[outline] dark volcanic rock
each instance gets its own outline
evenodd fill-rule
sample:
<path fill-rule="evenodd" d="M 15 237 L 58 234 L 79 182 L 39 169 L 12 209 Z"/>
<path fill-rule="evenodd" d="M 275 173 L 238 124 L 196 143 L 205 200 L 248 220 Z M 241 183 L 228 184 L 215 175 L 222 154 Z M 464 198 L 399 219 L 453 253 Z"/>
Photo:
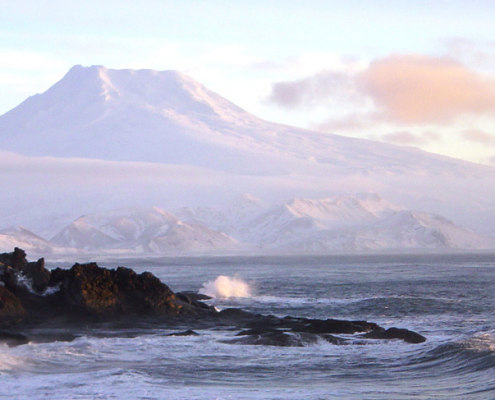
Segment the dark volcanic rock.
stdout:
<path fill-rule="evenodd" d="M 0 325 L 15 322 L 20 320 L 24 317 L 26 313 L 21 301 L 21 300 L 4 286 L 0 286 Z"/>
<path fill-rule="evenodd" d="M 70 269 L 56 269 L 51 272 L 45 268 L 44 259 L 33 262 L 27 262 L 25 252 L 17 247 L 13 253 L 0 254 L 0 325 L 23 320 L 33 323 L 45 322 L 63 317 L 76 321 L 82 318 L 90 317 L 105 318 L 124 317 L 143 318 L 147 316 L 163 316 L 164 318 L 176 316 L 197 316 L 213 312 L 210 306 L 185 296 L 178 298 L 170 288 L 149 272 L 138 274 L 130 269 L 122 267 L 115 269 L 100 268 L 96 263 L 76 264 Z"/>
<path fill-rule="evenodd" d="M 50 271 L 45 268 L 45 263 L 43 257 L 36 262 L 28 262 L 23 269 L 23 273 L 26 278 L 30 280 L 32 288 L 38 293 L 44 292 L 47 288 L 50 282 L 51 275 Z"/>
<path fill-rule="evenodd" d="M 320 335 L 320 337 L 329 343 L 336 345 L 341 345 L 348 344 L 349 341 L 345 339 L 329 334 L 322 334 L 324 335 Z"/>
<path fill-rule="evenodd" d="M 244 326 L 251 324 L 255 324 L 256 320 L 262 323 L 257 317 L 262 317 L 263 320 L 270 317 L 263 316 L 256 314 L 251 313 L 241 309 L 235 308 L 228 308 L 221 311 L 216 314 L 216 318 L 221 322 L 229 324 Z"/>
<path fill-rule="evenodd" d="M 170 334 L 165 335 L 167 336 L 199 336 L 199 334 L 194 331 L 190 329 L 187 329 L 189 330 L 179 332 L 175 332 Z"/>
<path fill-rule="evenodd" d="M 26 254 L 23 250 L 16 247 L 12 253 L 6 253 L 0 254 L 0 265 L 9 266 L 16 271 L 20 271 L 24 268 L 27 263 Z"/>
<path fill-rule="evenodd" d="M 306 332 L 317 333 L 321 334 L 325 333 L 342 334 L 353 334 L 359 332 L 368 332 L 378 328 L 377 324 L 364 321 L 351 321 L 330 319 L 324 320 L 312 319 L 303 320 L 303 325 L 300 329 Z"/>
<path fill-rule="evenodd" d="M 281 328 L 291 330 L 295 332 L 304 332 L 316 334 L 352 334 L 356 333 L 369 332 L 380 328 L 377 324 L 364 321 L 353 321 L 330 319 L 322 320 L 318 319 L 298 318 L 288 316 L 283 318 L 278 318 L 273 316 L 253 315 L 241 310 L 237 310 L 237 316 L 235 309 L 231 309 L 229 313 L 241 321 L 245 321 L 250 328 L 268 330 L 275 328 L 279 329 Z M 219 314 L 229 311 L 225 310 Z"/>
<path fill-rule="evenodd" d="M 409 330 L 392 327 L 386 330 L 382 328 L 377 329 L 362 336 L 371 339 L 399 339 L 403 340 L 408 343 L 415 343 L 413 344 L 421 343 L 426 341 L 425 337 L 415 332 Z"/>
<path fill-rule="evenodd" d="M 316 343 L 318 340 L 318 336 L 310 333 L 301 333 L 278 330 L 273 330 L 269 332 L 248 334 L 243 333 L 242 337 L 232 339 L 224 341 L 224 343 L 234 344 L 253 345 L 279 346 L 282 347 L 302 347 L 307 345 Z"/>
<path fill-rule="evenodd" d="M 16 346 L 24 344 L 27 344 L 29 341 L 28 337 L 22 334 L 2 331 L 0 331 L 0 342 L 6 343 L 9 347 Z"/>
<path fill-rule="evenodd" d="M 64 304 L 67 309 L 81 314 L 94 315 L 150 314 L 179 314 L 183 306 L 176 301 L 175 295 L 170 289 L 151 273 L 146 272 L 139 274 L 128 268 L 120 267 L 115 270 L 102 268 L 93 262 L 88 264 L 76 264 L 69 270 L 56 269 L 52 272 L 50 285 L 59 285 L 60 289 L 59 296 L 63 297 Z"/>
<path fill-rule="evenodd" d="M 272 316 L 255 315 L 242 310 L 229 309 L 219 313 L 221 314 L 227 311 L 229 315 L 234 317 L 237 322 L 241 322 L 250 328 L 241 331 L 235 336 L 243 336 L 243 338 L 228 340 L 227 343 L 239 344 L 262 345 L 285 346 L 294 346 L 298 347 L 314 343 L 320 338 L 330 343 L 338 345 L 344 344 L 348 341 L 333 335 L 336 334 L 352 334 L 357 333 L 368 332 L 381 328 L 376 324 L 363 321 L 351 321 L 330 319 L 324 320 L 291 317 L 279 318 Z"/>
<path fill-rule="evenodd" d="M 204 294 L 191 291 L 184 291 L 182 292 L 177 292 L 176 294 L 177 296 L 182 295 L 184 295 L 188 297 L 192 300 L 201 301 L 207 300 L 211 300 L 213 298 L 209 296 Z"/>
<path fill-rule="evenodd" d="M 188 293 L 181 292 L 177 292 L 176 295 L 177 299 L 178 299 L 190 305 L 201 308 L 209 310 L 213 310 L 215 308 L 200 301 L 201 300 L 207 300 L 212 298 L 208 296 L 196 295 L 197 294 L 186 292 Z"/>
<path fill-rule="evenodd" d="M 27 262 L 26 258 L 26 254 L 22 249 L 16 248 L 13 253 L 6 253 L 0 254 L 0 278 L 5 284 L 8 289 L 15 293 L 19 291 L 32 289 L 41 294 L 47 287 L 50 281 L 50 272 L 45 268 L 44 259 L 42 258 L 35 262 Z"/>

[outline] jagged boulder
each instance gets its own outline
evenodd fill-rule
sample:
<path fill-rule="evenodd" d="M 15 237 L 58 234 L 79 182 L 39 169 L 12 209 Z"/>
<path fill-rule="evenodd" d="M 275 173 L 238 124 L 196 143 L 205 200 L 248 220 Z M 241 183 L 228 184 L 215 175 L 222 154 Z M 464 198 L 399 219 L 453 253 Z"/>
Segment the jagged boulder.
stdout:
<path fill-rule="evenodd" d="M 22 249 L 16 247 L 12 253 L 4 253 L 0 254 L 0 265 L 6 266 L 10 266 L 14 271 L 20 271 L 27 265 L 26 254 Z"/>
<path fill-rule="evenodd" d="M 46 269 L 44 259 L 42 258 L 35 262 L 28 262 L 26 258 L 26 254 L 23 249 L 15 248 L 13 252 L 0 254 L 0 280 L 5 284 L 8 289 L 17 294 L 19 291 L 23 292 L 33 290 L 40 294 L 47 288 L 50 281 L 50 271 Z"/>
<path fill-rule="evenodd" d="M 24 276 L 30 281 L 33 290 L 38 293 L 43 293 L 47 289 L 50 282 L 51 275 L 50 271 L 45 268 L 45 263 L 44 258 L 40 258 L 37 262 L 29 262 L 24 266 L 23 271 Z"/>

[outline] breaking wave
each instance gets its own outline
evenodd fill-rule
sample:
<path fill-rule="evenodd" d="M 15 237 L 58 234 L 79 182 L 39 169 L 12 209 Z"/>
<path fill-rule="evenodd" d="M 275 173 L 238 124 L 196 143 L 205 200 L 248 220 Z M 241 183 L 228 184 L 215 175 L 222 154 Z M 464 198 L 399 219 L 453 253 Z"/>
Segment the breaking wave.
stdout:
<path fill-rule="evenodd" d="M 7 371 L 15 368 L 22 364 L 22 359 L 13 355 L 9 354 L 7 345 L 2 344 L 1 346 L 0 344 L 0 373 L 4 371 Z"/>
<path fill-rule="evenodd" d="M 204 283 L 202 287 L 198 292 L 214 298 L 246 297 L 251 297 L 252 293 L 251 289 L 248 283 L 239 278 L 220 275 L 214 280 L 209 281 Z"/>
<path fill-rule="evenodd" d="M 417 365 L 421 365 L 428 368 L 433 367 L 437 370 L 440 366 L 443 373 L 456 373 L 454 374 L 474 372 L 479 373 L 482 371 L 492 371 L 495 366 L 495 338 L 492 333 L 480 333 L 464 340 L 442 344 L 431 350 L 419 359 L 414 360 Z"/>

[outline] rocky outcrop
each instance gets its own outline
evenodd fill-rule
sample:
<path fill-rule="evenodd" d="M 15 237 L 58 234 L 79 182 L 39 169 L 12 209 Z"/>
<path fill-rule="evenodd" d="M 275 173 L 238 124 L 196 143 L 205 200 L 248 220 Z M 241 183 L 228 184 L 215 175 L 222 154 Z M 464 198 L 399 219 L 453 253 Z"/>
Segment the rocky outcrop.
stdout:
<path fill-rule="evenodd" d="M 26 253 L 21 249 L 15 247 L 14 252 L 0 254 L 0 280 L 8 289 L 14 293 L 27 290 L 33 290 L 40 295 L 48 286 L 50 279 L 50 272 L 45 267 L 44 259 L 42 258 L 35 262 L 28 262 L 26 259 Z"/>
<path fill-rule="evenodd" d="M 46 269 L 43 258 L 33 262 L 27 262 L 25 251 L 16 248 L 13 253 L 0 254 L 0 326 L 20 322 L 31 322 L 63 317 L 73 320 L 92 318 L 105 319 L 126 316 L 179 316 L 203 314 L 211 312 L 211 307 L 185 295 L 176 296 L 170 288 L 149 272 L 138 274 L 129 268 L 105 269 L 94 263 L 84 264 L 76 264 L 70 269 L 56 269 L 52 271 Z"/>
<path fill-rule="evenodd" d="M 333 335 L 342 334 L 359 334 L 358 338 L 375 339 L 400 339 L 410 343 L 423 343 L 426 339 L 422 335 L 406 329 L 394 328 L 385 329 L 374 323 L 363 321 L 353 321 L 330 319 L 326 320 L 290 317 L 280 318 L 249 313 L 245 311 L 234 309 L 227 309 L 217 314 L 220 320 L 224 319 L 241 327 L 248 327 L 237 334 L 238 337 L 225 341 L 229 343 L 255 345 L 288 346 L 300 347 L 321 340 L 334 344 L 350 344 L 349 340 Z"/>
<path fill-rule="evenodd" d="M 33 262 L 27 262 L 25 251 L 16 248 L 13 253 L 0 254 L 0 340 L 13 345 L 25 343 L 28 339 L 22 330 L 43 326 L 37 335 L 47 341 L 47 332 L 52 332 L 53 340 L 71 340 L 76 337 L 78 330 L 85 329 L 99 323 L 116 331 L 122 327 L 155 326 L 182 327 L 173 336 L 197 335 L 192 329 L 205 329 L 222 327 L 241 330 L 239 334 L 226 342 L 236 344 L 287 346 L 304 346 L 323 340 L 335 344 L 346 344 L 349 340 L 335 335 L 357 335 L 361 339 L 400 339 L 410 343 L 420 343 L 427 339 L 417 333 L 403 329 L 395 328 L 385 329 L 372 322 L 329 319 L 316 319 L 288 317 L 281 318 L 269 315 L 256 314 L 240 309 L 226 309 L 219 312 L 202 301 L 203 297 L 190 292 L 176 293 L 149 272 L 138 274 L 129 268 L 121 267 L 110 269 L 99 267 L 96 263 L 76 264 L 69 269 L 46 270 L 43 258 Z"/>

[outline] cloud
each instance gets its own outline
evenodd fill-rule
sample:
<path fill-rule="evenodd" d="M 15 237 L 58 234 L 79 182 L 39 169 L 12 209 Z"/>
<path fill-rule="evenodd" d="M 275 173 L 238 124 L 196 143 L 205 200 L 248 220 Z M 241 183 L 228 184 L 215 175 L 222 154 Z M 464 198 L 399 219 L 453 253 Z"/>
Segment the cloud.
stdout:
<path fill-rule="evenodd" d="M 463 130 L 462 135 L 463 139 L 473 142 L 475 142 L 483 144 L 495 144 L 495 135 L 487 133 L 481 130 L 475 129 L 472 129 L 468 130 Z"/>
<path fill-rule="evenodd" d="M 468 69 L 458 62 L 449 59 L 414 55 L 400 55 L 385 58 L 372 62 L 367 70 L 362 73 L 358 78 L 364 92 L 372 98 L 375 104 L 381 108 L 392 120 L 405 123 L 447 123 L 452 121 L 461 114 L 472 114 L 495 113 L 495 81 L 487 78 Z"/>
<path fill-rule="evenodd" d="M 354 102 L 360 98 L 360 94 L 354 80 L 353 76 L 345 72 L 329 71 L 322 71 L 307 78 L 292 81 L 280 82 L 273 84 L 271 93 L 268 100 L 278 105 L 286 108 L 309 107 L 316 105 L 321 102 L 327 100 L 336 99 Z"/>
<path fill-rule="evenodd" d="M 356 109 L 356 113 L 366 113 L 368 120 L 378 122 L 387 122 L 403 124 L 430 124 L 445 125 L 453 122 L 459 117 L 465 115 L 495 115 L 495 77 L 484 75 L 468 68 L 453 59 L 420 55 L 392 55 L 387 57 L 375 60 L 358 72 L 352 71 L 337 71 L 326 70 L 303 79 L 273 83 L 269 98 L 271 102 L 289 109 L 305 108 L 335 102 L 347 102 L 349 107 Z M 357 110 L 356 105 L 367 104 L 368 101 L 373 105 L 373 112 Z"/>

